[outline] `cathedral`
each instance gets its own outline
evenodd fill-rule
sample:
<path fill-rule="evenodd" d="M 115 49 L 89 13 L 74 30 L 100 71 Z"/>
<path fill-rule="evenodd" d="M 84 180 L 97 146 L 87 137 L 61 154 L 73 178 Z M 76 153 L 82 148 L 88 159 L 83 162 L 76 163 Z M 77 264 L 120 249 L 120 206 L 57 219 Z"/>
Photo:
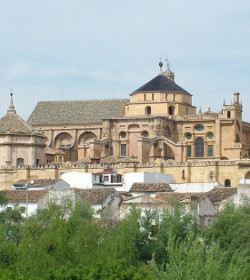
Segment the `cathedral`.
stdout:
<path fill-rule="evenodd" d="M 128 99 L 57 101 L 40 101 L 35 107 L 28 120 L 28 125 L 33 127 L 37 135 L 43 135 L 46 143 L 46 162 L 98 162 L 110 158 L 116 158 L 116 162 L 129 161 L 145 163 L 171 159 L 177 162 L 185 162 L 189 160 L 235 160 L 250 158 L 250 123 L 242 121 L 242 104 L 239 97 L 239 93 L 234 93 L 234 100 L 231 105 L 224 103 L 220 112 L 214 112 L 210 110 L 196 113 L 196 108 L 192 103 L 192 94 L 175 83 L 175 76 L 168 63 L 166 71 L 163 70 L 163 62 L 159 63 L 160 70 L 158 75 L 131 93 Z"/>

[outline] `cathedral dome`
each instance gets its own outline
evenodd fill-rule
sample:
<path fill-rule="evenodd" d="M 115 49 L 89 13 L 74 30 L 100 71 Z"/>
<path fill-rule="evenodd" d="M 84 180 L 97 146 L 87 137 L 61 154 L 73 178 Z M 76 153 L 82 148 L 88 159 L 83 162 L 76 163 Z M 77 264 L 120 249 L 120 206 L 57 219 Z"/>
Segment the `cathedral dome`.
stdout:
<path fill-rule="evenodd" d="M 0 132 L 1 134 L 6 133 L 15 133 L 26 134 L 30 134 L 34 132 L 34 128 L 28 123 L 21 118 L 21 117 L 16 114 L 15 108 L 13 102 L 13 98 L 11 94 L 11 100 L 10 104 L 9 109 L 4 117 L 0 119 Z"/>

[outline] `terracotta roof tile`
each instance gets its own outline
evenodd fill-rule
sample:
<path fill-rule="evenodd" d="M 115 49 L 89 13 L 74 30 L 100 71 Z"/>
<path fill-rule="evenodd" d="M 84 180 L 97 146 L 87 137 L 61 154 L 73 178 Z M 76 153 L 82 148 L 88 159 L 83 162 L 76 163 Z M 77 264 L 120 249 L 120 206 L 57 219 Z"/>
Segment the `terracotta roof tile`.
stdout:
<path fill-rule="evenodd" d="M 169 185 L 168 183 L 134 183 L 130 189 L 130 192 L 171 192 L 173 191 Z"/>
<path fill-rule="evenodd" d="M 112 188 L 107 188 L 89 189 L 78 189 L 74 188 L 74 190 L 76 190 L 79 195 L 90 203 L 93 204 L 98 204 L 102 202 L 103 202 L 104 199 L 114 192 L 116 192 L 116 190 Z"/>
<path fill-rule="evenodd" d="M 115 118 L 124 116 L 124 107 L 129 101 L 129 99 L 113 99 L 109 100 L 89 100 L 67 101 L 39 101 L 28 120 L 32 125 L 48 125 L 75 124 L 73 125 L 92 123 L 101 123 L 102 119 L 109 118 Z"/>
<path fill-rule="evenodd" d="M 0 192 L 6 196 L 9 200 L 9 202 L 15 203 L 22 202 L 37 202 L 49 191 L 45 190 L 0 190 Z"/>
<path fill-rule="evenodd" d="M 12 113 L 8 112 L 4 117 L 0 119 L 0 133 L 14 133 L 29 134 L 34 133 L 34 128 L 30 124 L 25 121 L 19 116 L 15 113 L 11 112 Z"/>
<path fill-rule="evenodd" d="M 214 202 L 219 202 L 228 198 L 232 196 L 237 193 L 237 188 L 228 188 L 224 187 L 226 188 L 215 188 L 208 192 L 207 191 L 207 196 Z"/>

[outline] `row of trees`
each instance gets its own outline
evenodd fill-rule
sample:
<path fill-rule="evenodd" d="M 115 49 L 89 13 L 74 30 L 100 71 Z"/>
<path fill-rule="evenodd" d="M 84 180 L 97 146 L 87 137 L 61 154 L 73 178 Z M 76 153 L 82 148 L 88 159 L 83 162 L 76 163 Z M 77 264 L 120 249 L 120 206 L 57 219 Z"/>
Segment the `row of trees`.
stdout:
<path fill-rule="evenodd" d="M 22 209 L 18 208 L 5 210 L 0 213 L 0 280 L 12 279 L 77 280 L 83 279 L 90 280 L 116 280 L 185 279 L 189 280 L 194 279 L 222 279 L 249 279 L 249 243 L 250 209 L 248 200 L 239 209 L 230 203 L 225 210 L 219 214 L 216 220 L 209 228 L 203 229 L 199 226 L 199 220 L 191 213 L 184 213 L 177 205 L 173 208 L 160 213 L 156 211 L 146 211 L 143 216 L 137 209 L 132 209 L 131 214 L 114 226 L 105 216 L 99 221 L 93 220 L 91 208 L 85 203 L 79 204 L 73 207 L 71 201 L 65 201 L 59 205 L 52 204 L 46 209 L 27 219 L 22 218 Z M 6 203 L 6 199 L 0 196 L 0 204 Z"/>

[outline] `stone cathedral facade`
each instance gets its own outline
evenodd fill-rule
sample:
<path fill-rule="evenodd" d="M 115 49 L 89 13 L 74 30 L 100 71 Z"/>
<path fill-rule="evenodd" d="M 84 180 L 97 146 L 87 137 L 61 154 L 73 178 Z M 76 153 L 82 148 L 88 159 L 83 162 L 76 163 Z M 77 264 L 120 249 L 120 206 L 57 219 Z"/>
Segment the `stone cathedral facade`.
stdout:
<path fill-rule="evenodd" d="M 151 80 L 130 94 L 129 99 L 95 100 L 61 101 L 46 101 L 38 102 L 27 122 L 46 137 L 47 153 L 47 162 L 56 161 L 51 155 L 57 155 L 56 160 L 63 161 L 100 160 L 113 156 L 120 160 L 132 160 L 143 163 L 172 159 L 178 162 L 185 162 L 189 160 L 236 160 L 250 157 L 250 123 L 242 121 L 242 106 L 239 93 L 234 93 L 234 101 L 230 104 L 224 103 L 220 112 L 214 112 L 210 110 L 196 113 L 196 108 L 192 103 L 192 95 L 175 83 L 175 76 L 168 65 L 166 72 L 162 68 L 163 64 L 159 63 L 160 73 Z"/>

